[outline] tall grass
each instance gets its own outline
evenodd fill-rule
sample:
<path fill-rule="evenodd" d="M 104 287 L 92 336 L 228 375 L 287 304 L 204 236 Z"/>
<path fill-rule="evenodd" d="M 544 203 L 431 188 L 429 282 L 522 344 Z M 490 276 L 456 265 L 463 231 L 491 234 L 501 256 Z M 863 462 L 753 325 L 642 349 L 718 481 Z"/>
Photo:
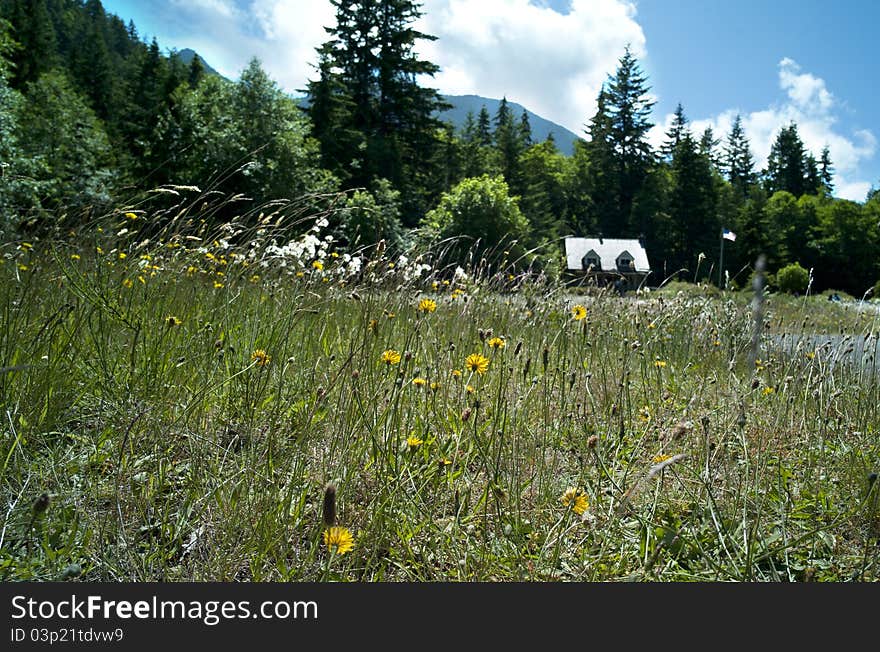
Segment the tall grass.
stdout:
<path fill-rule="evenodd" d="M 290 205 L 267 206 L 217 230 L 208 229 L 211 202 L 183 197 L 162 214 L 132 207 L 91 226 L 70 242 L 11 243 L 0 267 L 0 420 L 3 499 L 0 566 L 3 579 L 323 581 L 549 580 L 728 581 L 877 580 L 880 521 L 875 474 L 880 464 L 878 377 L 860 369 L 827 365 L 831 350 L 774 351 L 763 337 L 761 355 L 750 365 L 751 312 L 742 297 L 681 291 L 621 297 L 599 292 L 576 296 L 540 275 L 477 261 L 465 270 L 436 266 L 434 256 L 400 258 L 380 247 L 361 251 L 358 271 L 330 242 L 312 258 L 288 260 L 269 245 L 294 223 L 306 237 L 318 216 Z M 355 537 L 352 551 L 333 555 L 324 542 L 324 490 L 335 484 L 335 521 Z M 464 360 L 475 352 L 490 360 L 485 374 L 468 369 Z M 818 298 L 790 319 L 837 308 Z M 386 349 L 401 353 L 395 365 L 381 361 Z M 418 311 L 423 297 L 436 301 L 436 311 Z M 780 319 L 771 296 L 766 324 Z M 589 502 L 562 501 L 569 488 Z M 876 318 L 859 334 L 877 338 Z M 574 303 L 584 306 L 586 317 L 575 320 Z"/>

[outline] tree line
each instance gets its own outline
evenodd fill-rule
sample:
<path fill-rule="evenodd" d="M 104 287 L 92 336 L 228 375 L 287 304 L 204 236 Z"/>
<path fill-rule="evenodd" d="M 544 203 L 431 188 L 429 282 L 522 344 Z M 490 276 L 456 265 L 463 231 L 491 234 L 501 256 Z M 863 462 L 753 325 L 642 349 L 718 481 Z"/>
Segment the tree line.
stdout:
<path fill-rule="evenodd" d="M 758 253 L 766 254 L 771 272 L 796 262 L 813 271 L 815 289 L 834 288 L 861 294 L 880 278 L 880 197 L 872 191 L 863 203 L 833 198 L 834 170 L 828 147 L 816 155 L 805 147 L 794 122 L 778 131 L 765 169 L 758 169 L 739 116 L 728 134 L 694 133 L 680 104 L 659 150 L 648 143 L 653 105 L 648 80 L 628 48 L 598 94 L 596 114 L 585 117 L 584 133 L 571 156 L 561 154 L 552 139 L 534 143 L 527 114 L 515 115 L 505 97 L 493 116 L 484 108 L 458 129 L 436 117 L 447 106 L 437 91 L 425 85 L 439 68 L 416 53 L 417 42 L 436 38 L 413 28 L 421 14 L 420 3 L 407 0 L 332 0 L 337 17 L 315 55 L 313 76 L 298 99 L 284 92 L 255 58 L 234 82 L 206 72 L 197 56 L 188 62 L 141 38 L 135 25 L 105 11 L 99 0 L 0 0 L 0 228 L 5 236 L 74 226 L 136 194 L 166 184 L 192 185 L 260 202 L 346 193 L 332 225 L 342 243 L 353 248 L 383 241 L 394 247 L 458 237 L 467 244 L 457 255 L 473 254 L 475 246 L 545 268 L 559 263 L 563 235 L 644 238 L 657 283 L 682 269 L 683 277 L 718 280 L 718 252 L 722 227 L 735 232 L 738 238 L 725 249 L 724 265 L 733 284 L 744 285 Z"/>

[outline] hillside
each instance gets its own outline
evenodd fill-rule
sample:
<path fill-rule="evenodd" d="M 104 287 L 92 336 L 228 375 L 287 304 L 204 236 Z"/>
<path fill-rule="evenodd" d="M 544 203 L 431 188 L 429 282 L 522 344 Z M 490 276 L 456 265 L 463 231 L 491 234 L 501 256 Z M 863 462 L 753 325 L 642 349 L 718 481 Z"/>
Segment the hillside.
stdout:
<path fill-rule="evenodd" d="M 447 95 L 442 98 L 454 107 L 440 114 L 442 119 L 450 121 L 459 129 L 464 125 L 468 112 L 473 112 L 474 116 L 478 115 L 484 104 L 490 115 L 494 117 L 501 100 L 474 95 Z M 567 155 L 573 154 L 574 148 L 574 142 L 580 137 L 567 129 L 530 111 L 525 109 L 530 122 L 534 142 L 542 142 L 552 132 L 559 151 Z M 508 100 L 508 104 L 515 116 L 519 117 L 524 109 L 522 105 Z"/>
<path fill-rule="evenodd" d="M 216 75 L 222 77 L 222 75 L 209 65 L 203 57 L 190 48 L 185 48 L 177 53 L 182 62 L 189 66 L 194 57 L 198 57 L 199 58 L 206 73 Z"/>

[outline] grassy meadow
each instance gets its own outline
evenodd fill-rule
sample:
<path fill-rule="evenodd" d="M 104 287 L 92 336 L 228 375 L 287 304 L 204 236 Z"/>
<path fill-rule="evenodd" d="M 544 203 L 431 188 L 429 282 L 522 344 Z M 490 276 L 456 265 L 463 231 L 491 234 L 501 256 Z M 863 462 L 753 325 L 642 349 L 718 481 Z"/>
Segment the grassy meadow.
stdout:
<path fill-rule="evenodd" d="M 841 333 L 878 338 L 880 315 L 816 297 L 768 297 L 761 317 L 759 349 L 753 351 L 751 293 L 722 293 L 686 283 L 626 296 L 574 290 L 544 277 L 483 268 L 435 268 L 429 258 L 400 259 L 376 247 L 355 256 L 336 250 L 318 223 L 291 244 L 275 238 L 267 218 L 249 230 L 232 223 L 208 234 L 189 213 L 156 230 L 157 215 L 133 209 L 91 226 L 67 242 L 15 242 L 0 248 L 0 434 L 2 438 L 0 576 L 5 580 L 140 581 L 874 581 L 880 578 L 880 485 L 880 379 L 872 366 L 831 366 L 828 347 L 774 351 L 771 335 L 783 332 Z M 328 482 L 336 488 L 331 520 L 324 505 Z"/>

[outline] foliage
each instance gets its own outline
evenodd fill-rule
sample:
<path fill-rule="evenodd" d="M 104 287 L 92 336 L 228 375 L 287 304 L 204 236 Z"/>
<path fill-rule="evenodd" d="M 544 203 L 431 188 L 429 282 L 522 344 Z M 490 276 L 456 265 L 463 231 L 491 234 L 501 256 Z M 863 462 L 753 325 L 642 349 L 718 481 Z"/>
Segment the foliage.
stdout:
<path fill-rule="evenodd" d="M 793 263 L 784 267 L 777 272 L 775 277 L 776 283 L 779 289 L 790 294 L 802 294 L 807 291 L 810 279 L 809 272 L 798 263 Z"/>
<path fill-rule="evenodd" d="M 4 518 L 0 576 L 3 580 L 158 581 L 878 581 L 878 506 L 870 478 L 880 464 L 880 383 L 871 364 L 846 364 L 828 337 L 800 337 L 789 347 L 774 346 L 779 329 L 846 325 L 849 342 L 876 341 L 877 314 L 851 309 L 820 297 L 769 296 L 757 364 L 750 363 L 751 297 L 670 284 L 669 293 L 630 300 L 602 293 L 579 297 L 576 313 L 565 287 L 533 273 L 481 276 L 477 266 L 450 273 L 374 249 L 357 264 L 329 238 L 319 218 L 304 236 L 280 248 L 270 243 L 284 233 L 263 225 L 242 231 L 240 247 L 226 239 L 244 220 L 192 232 L 165 229 L 154 242 L 120 231 L 156 222 L 157 215 L 139 210 L 134 219 L 120 211 L 90 229 L 84 241 L 42 241 L 3 247 L 0 266 L 0 307 L 10 320 L 1 343 L 4 366 L 0 385 Z M 180 197 L 181 224 L 213 208 L 210 194 Z M 320 512 L 328 480 L 335 484 L 332 531 Z"/>
<path fill-rule="evenodd" d="M 346 201 L 346 205 L 341 217 L 341 227 L 343 238 L 349 249 L 355 250 L 374 245 L 384 240 L 391 251 L 399 251 L 403 249 L 404 231 L 400 221 L 400 193 L 392 188 L 388 180 L 380 179 L 375 182 L 373 192 L 362 190 L 354 191 Z"/>
<path fill-rule="evenodd" d="M 463 261 L 470 257 L 488 256 L 494 259 L 508 258 L 514 260 L 522 256 L 524 243 L 529 234 L 529 223 L 520 210 L 516 197 L 510 197 L 508 185 L 502 177 L 484 175 L 478 178 L 464 179 L 448 193 L 444 193 L 437 207 L 427 213 L 423 225 L 442 239 L 462 239 L 453 248 L 454 256 Z"/>

